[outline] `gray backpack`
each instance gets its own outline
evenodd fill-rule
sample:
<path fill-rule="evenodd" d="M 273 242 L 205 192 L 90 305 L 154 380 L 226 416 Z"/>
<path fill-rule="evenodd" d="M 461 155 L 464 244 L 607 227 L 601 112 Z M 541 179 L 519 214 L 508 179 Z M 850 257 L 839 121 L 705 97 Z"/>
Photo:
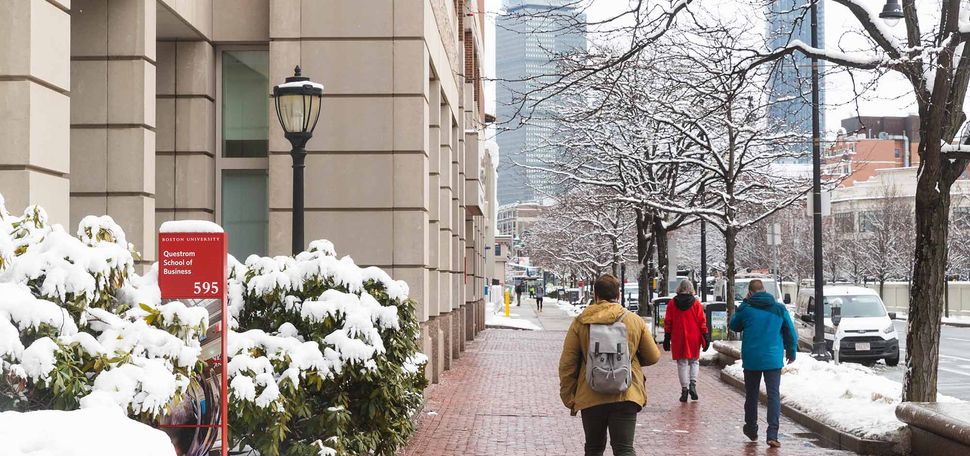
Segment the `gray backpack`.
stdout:
<path fill-rule="evenodd" d="M 585 376 L 587 385 L 594 391 L 605 394 L 617 394 L 626 391 L 632 382 L 632 367 L 627 334 L 627 329 L 623 320 L 627 314 L 625 310 L 616 321 L 610 324 L 590 324 L 589 331 L 589 351 L 587 355 Z"/>

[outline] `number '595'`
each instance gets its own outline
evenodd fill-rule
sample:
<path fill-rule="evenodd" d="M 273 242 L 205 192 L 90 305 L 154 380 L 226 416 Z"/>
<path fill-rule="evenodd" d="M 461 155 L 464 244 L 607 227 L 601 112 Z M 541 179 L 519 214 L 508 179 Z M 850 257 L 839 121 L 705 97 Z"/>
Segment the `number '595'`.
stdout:
<path fill-rule="evenodd" d="M 197 295 L 206 295 L 215 294 L 219 292 L 219 287 L 218 282 L 193 282 L 193 293 Z"/>

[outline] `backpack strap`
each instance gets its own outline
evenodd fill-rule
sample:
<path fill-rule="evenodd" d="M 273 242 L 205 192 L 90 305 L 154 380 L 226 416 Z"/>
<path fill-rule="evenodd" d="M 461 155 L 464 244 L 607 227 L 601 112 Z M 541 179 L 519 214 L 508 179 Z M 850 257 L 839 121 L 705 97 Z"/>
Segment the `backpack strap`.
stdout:
<path fill-rule="evenodd" d="M 622 321 L 626 316 L 629 311 L 626 309 L 624 309 L 620 316 L 614 321 L 614 324 Z"/>

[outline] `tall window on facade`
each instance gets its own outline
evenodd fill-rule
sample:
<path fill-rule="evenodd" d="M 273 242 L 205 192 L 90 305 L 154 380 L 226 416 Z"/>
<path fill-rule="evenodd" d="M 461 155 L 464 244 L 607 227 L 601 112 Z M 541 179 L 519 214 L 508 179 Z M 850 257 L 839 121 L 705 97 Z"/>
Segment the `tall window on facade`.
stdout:
<path fill-rule="evenodd" d="M 268 51 L 253 49 L 226 49 L 221 51 L 219 100 L 221 125 L 220 155 L 217 160 L 221 183 L 220 212 L 221 222 L 228 235 L 230 253 L 242 262 L 251 254 L 266 255 L 268 240 L 268 195 L 267 190 L 268 170 L 268 144 L 270 97 Z"/>
<path fill-rule="evenodd" d="M 854 232 L 854 218 L 853 213 L 838 213 L 834 214 L 835 224 L 837 231 L 841 233 L 849 233 Z"/>
<path fill-rule="evenodd" d="M 867 233 L 876 231 L 876 227 L 879 220 L 879 214 L 875 211 L 860 211 L 859 214 L 859 231 L 862 233 Z"/>
<path fill-rule="evenodd" d="M 268 153 L 268 112 L 269 107 L 268 88 L 268 76 L 269 68 L 267 51 L 224 51 L 222 65 L 223 84 L 222 89 L 222 152 L 224 157 L 266 157 Z"/>

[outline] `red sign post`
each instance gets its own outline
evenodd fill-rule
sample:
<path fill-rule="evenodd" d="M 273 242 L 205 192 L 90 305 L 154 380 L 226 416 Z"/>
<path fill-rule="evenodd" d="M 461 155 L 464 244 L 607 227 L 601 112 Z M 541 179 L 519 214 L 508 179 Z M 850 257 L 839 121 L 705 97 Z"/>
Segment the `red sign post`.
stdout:
<path fill-rule="evenodd" d="M 189 428 L 206 428 L 219 427 L 221 436 L 221 455 L 226 456 L 228 452 L 228 425 L 227 394 L 228 390 L 227 369 L 226 330 L 228 326 L 226 288 L 227 280 L 227 238 L 224 232 L 179 232 L 181 226 L 191 231 L 198 223 L 167 222 L 162 228 L 158 241 L 158 281 L 162 300 L 188 300 L 200 302 L 210 311 L 209 329 L 203 340 L 203 354 L 212 356 L 205 360 L 211 366 L 218 367 L 221 379 L 219 417 L 219 424 L 205 425 L 168 425 L 162 427 Z M 218 225 L 208 223 L 209 227 L 218 229 Z M 214 339 L 218 333 L 218 345 Z"/>

